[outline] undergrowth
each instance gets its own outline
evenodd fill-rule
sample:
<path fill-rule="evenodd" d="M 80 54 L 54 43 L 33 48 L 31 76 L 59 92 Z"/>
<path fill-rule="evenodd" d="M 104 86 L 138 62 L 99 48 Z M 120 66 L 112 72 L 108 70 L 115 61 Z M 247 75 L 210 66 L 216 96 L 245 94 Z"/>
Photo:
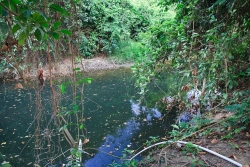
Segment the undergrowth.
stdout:
<path fill-rule="evenodd" d="M 143 57 L 144 57 L 146 51 L 147 51 L 146 47 L 139 42 L 138 42 L 131 40 L 126 40 L 128 41 L 123 41 L 119 43 L 117 49 L 116 48 L 110 58 L 111 60 L 116 62 L 117 63 L 130 63 L 134 62 L 139 59 Z"/>

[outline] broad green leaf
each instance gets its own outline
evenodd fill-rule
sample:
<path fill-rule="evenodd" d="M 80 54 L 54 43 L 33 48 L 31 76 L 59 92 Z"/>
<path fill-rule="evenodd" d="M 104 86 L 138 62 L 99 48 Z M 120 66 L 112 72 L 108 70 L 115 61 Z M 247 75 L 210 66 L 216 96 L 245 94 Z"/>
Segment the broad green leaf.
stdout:
<path fill-rule="evenodd" d="M 75 68 L 74 71 L 80 71 L 80 68 Z"/>
<path fill-rule="evenodd" d="M 72 34 L 69 30 L 65 29 L 62 29 L 61 32 L 67 35 L 71 36 Z"/>
<path fill-rule="evenodd" d="M 40 30 L 38 29 L 37 28 L 34 34 L 37 40 L 40 41 L 42 40 L 42 34 Z"/>
<path fill-rule="evenodd" d="M 26 18 L 30 18 L 31 14 L 31 10 L 25 10 L 23 13 L 23 14 Z"/>
<path fill-rule="evenodd" d="M 61 26 L 62 23 L 60 22 L 55 22 L 52 28 L 54 29 L 52 30 L 57 30 L 59 26 Z"/>
<path fill-rule="evenodd" d="M 52 4 L 48 7 L 50 8 L 63 14 L 69 15 L 68 14 L 68 12 L 60 6 L 56 4 Z"/>
<path fill-rule="evenodd" d="M 1 12 L 2 17 L 3 16 L 7 16 L 8 14 L 8 12 L 4 9 L 2 7 L 2 10 L 0 10 Z"/>
<path fill-rule="evenodd" d="M 73 108 L 74 111 L 78 111 L 79 107 L 78 105 L 74 105 Z"/>
<path fill-rule="evenodd" d="M 77 86 L 78 85 L 85 82 L 86 84 L 86 82 L 90 84 L 92 80 L 92 78 L 85 78 L 83 79 L 82 79 L 76 82 Z"/>
<path fill-rule="evenodd" d="M 23 31 L 19 36 L 18 41 L 18 45 L 22 46 L 23 44 L 24 46 L 24 43 L 28 36 L 27 36 L 26 32 Z"/>
<path fill-rule="evenodd" d="M 17 24 L 13 26 L 12 31 L 13 34 L 17 32 L 17 31 L 21 29 L 20 25 L 18 24 Z"/>
<path fill-rule="evenodd" d="M 21 4 L 21 1 L 19 0 L 10 0 L 11 3 L 16 4 Z"/>
<path fill-rule="evenodd" d="M 91 78 L 87 78 L 87 83 L 90 84 L 92 80 Z"/>
<path fill-rule="evenodd" d="M 0 22 L 0 29 L 1 33 L 5 35 L 6 34 L 7 34 L 9 30 L 9 25 L 8 27 L 7 23 L 3 22 Z"/>
<path fill-rule="evenodd" d="M 49 26 L 50 25 L 46 22 L 40 22 L 39 24 L 45 28 L 48 28 Z"/>
<path fill-rule="evenodd" d="M 32 14 L 31 17 L 31 21 L 37 23 L 38 23 L 44 27 L 46 27 L 47 29 L 48 25 L 46 18 L 41 14 L 42 13 L 36 12 Z"/>
<path fill-rule="evenodd" d="M 173 128 L 178 129 L 180 128 L 176 125 L 171 125 Z"/>
<path fill-rule="evenodd" d="M 82 129 L 83 129 L 84 125 L 82 124 L 81 123 L 79 128 Z"/>
<path fill-rule="evenodd" d="M 62 84 L 58 86 L 58 87 L 62 94 L 64 94 L 66 92 L 66 88 L 65 84 Z"/>
<path fill-rule="evenodd" d="M 59 39 L 59 34 L 55 32 L 53 32 L 52 31 L 51 36 L 57 40 Z"/>

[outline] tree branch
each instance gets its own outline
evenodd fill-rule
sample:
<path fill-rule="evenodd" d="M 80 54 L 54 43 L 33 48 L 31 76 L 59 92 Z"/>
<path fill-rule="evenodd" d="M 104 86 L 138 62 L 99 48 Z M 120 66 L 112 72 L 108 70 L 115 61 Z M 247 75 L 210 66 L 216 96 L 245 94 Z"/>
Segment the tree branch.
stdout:
<path fill-rule="evenodd" d="M 16 16 L 19 16 L 19 14 L 12 11 L 1 2 L 0 1 L 0 5 L 10 13 Z"/>

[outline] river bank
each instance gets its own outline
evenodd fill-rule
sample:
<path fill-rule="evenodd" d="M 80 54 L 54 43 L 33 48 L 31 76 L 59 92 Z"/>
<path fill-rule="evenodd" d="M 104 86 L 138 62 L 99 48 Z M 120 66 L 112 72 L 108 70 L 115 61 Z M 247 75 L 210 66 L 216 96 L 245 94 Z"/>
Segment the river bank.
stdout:
<path fill-rule="evenodd" d="M 72 74 L 75 68 L 76 70 L 76 68 L 80 71 L 85 72 L 101 70 L 116 69 L 125 67 L 128 68 L 134 64 L 130 63 L 125 63 L 123 64 L 117 63 L 111 60 L 109 60 L 105 57 L 97 57 L 90 59 L 86 59 L 76 60 L 73 65 L 72 62 L 70 58 L 65 59 L 56 63 L 53 63 L 52 66 L 52 77 L 59 76 L 66 76 Z M 24 74 L 25 79 L 26 78 L 31 79 L 37 76 L 37 70 L 43 70 L 43 74 L 46 78 L 47 77 L 50 75 L 49 68 L 49 64 L 47 64 L 44 66 L 37 69 L 35 68 L 31 69 L 33 70 L 27 71 Z"/>

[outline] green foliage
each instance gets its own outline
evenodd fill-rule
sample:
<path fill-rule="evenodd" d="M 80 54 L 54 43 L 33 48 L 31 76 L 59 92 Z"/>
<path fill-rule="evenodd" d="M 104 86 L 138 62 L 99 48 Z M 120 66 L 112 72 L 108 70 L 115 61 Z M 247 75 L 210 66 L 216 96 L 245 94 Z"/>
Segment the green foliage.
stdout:
<path fill-rule="evenodd" d="M 231 105 L 225 106 L 225 109 L 231 112 L 233 112 L 233 116 L 230 117 L 227 121 L 222 124 L 225 128 L 232 127 L 234 128 L 229 128 L 232 130 L 228 130 L 228 133 L 221 138 L 225 139 L 229 139 L 232 138 L 233 135 L 237 134 L 242 131 L 246 129 L 246 127 L 250 122 L 250 100 L 249 93 L 250 95 L 249 90 L 245 92 L 243 97 L 239 100 L 241 102 L 239 103 L 235 103 Z M 237 122 L 237 124 L 234 123 Z"/>
<path fill-rule="evenodd" d="M 123 161 L 120 163 L 113 162 L 113 163 L 108 165 L 108 167 L 137 167 L 138 165 L 138 161 L 136 160 L 132 160 L 130 161 Z"/>
<path fill-rule="evenodd" d="M 70 35 L 72 35 L 70 31 L 66 29 L 58 30 L 59 26 L 58 22 L 54 22 L 53 24 L 53 20 L 47 15 L 38 8 L 39 1 L 33 1 L 29 2 L 29 6 L 26 2 L 9 1 L 5 0 L 1 2 L 0 14 L 1 12 L 3 16 L 7 17 L 8 15 L 13 14 L 14 16 L 15 21 L 13 25 L 8 22 L 8 24 L 4 23 L 4 24 L 5 25 L 1 26 L 1 31 L 5 34 L 7 33 L 7 29 L 8 25 L 12 30 L 12 33 L 17 36 L 19 45 L 22 46 L 29 37 L 30 36 L 34 35 L 38 41 L 40 41 L 45 38 L 46 39 L 48 35 L 52 35 L 51 36 L 56 39 L 59 39 L 59 35 L 65 34 Z M 60 5 L 55 4 L 51 4 L 47 7 L 52 10 L 50 11 L 58 12 L 63 16 L 67 16 L 68 14 L 67 10 L 62 8 Z M 54 25 L 52 26 L 50 28 L 50 25 Z M 18 13 L 15 12 L 18 11 Z"/>
<path fill-rule="evenodd" d="M 136 62 L 136 61 L 141 59 L 144 58 L 145 55 L 144 54 L 147 50 L 147 48 L 139 42 L 137 42 L 130 40 L 126 40 L 128 41 L 121 41 L 118 45 L 116 49 L 114 51 L 111 58 L 113 60 L 120 63 L 125 62 Z"/>
<path fill-rule="evenodd" d="M 4 22 L 0 22 L 0 31 L 2 35 L 6 35 L 8 33 L 9 29 L 8 25 L 6 25 L 8 24 Z"/>
<path fill-rule="evenodd" d="M 159 141 L 159 137 L 157 136 L 158 137 L 151 136 L 150 137 L 149 136 L 150 140 L 147 140 L 145 144 L 147 145 L 145 146 L 149 146 L 153 144 L 154 143 L 155 143 Z"/>
<path fill-rule="evenodd" d="M 71 157 L 67 163 L 67 165 L 71 166 L 72 167 L 76 167 L 81 166 L 81 162 L 80 161 L 81 155 L 83 151 L 81 150 L 79 150 L 75 148 L 71 148 L 70 152 L 71 150 Z"/>
<path fill-rule="evenodd" d="M 127 0 L 120 0 L 112 1 L 114 0 L 102 1 L 98 0 L 94 1 L 90 1 L 80 2 L 83 15 L 81 19 L 82 21 L 82 27 L 84 34 L 81 38 L 81 46 L 80 46 L 82 55 L 86 57 L 91 57 L 98 51 L 104 52 L 108 54 L 119 55 L 119 58 L 126 61 L 131 55 L 126 54 L 120 55 L 119 54 L 121 47 L 122 46 L 126 45 L 128 50 L 134 54 L 133 49 L 128 46 L 134 44 L 125 44 L 132 39 L 137 39 L 138 33 L 146 31 L 147 27 L 154 22 L 164 18 L 165 15 L 160 10 L 161 8 L 155 5 L 151 2 L 139 2 L 135 3 Z M 137 47 L 141 49 L 141 46 L 135 46 Z M 120 57 L 125 56 L 124 59 Z M 156 17 L 157 13 L 159 15 Z"/>
<path fill-rule="evenodd" d="M 196 166 L 206 167 L 206 166 L 200 159 L 196 158 L 192 159 L 192 161 L 190 165 L 192 166 L 190 167 L 198 167 Z"/>
<path fill-rule="evenodd" d="M 233 89 L 238 83 L 236 82 L 242 74 L 247 74 L 240 72 L 247 66 L 247 62 L 243 63 L 243 61 L 248 61 L 247 56 L 249 53 L 249 49 L 247 43 L 249 43 L 249 16 L 248 18 L 249 12 L 246 13 L 240 12 L 236 9 L 243 7 L 246 11 L 250 3 L 240 3 L 236 5 L 228 2 L 222 3 L 214 3 L 211 1 L 207 0 L 206 3 L 194 0 L 186 1 L 178 1 L 174 0 L 168 1 L 163 0 L 159 3 L 162 5 L 168 5 L 176 3 L 176 7 L 177 15 L 175 19 L 166 20 L 152 26 L 144 33 L 140 33 L 140 38 L 150 51 L 148 53 L 151 58 L 151 63 L 147 62 L 142 62 L 137 64 L 138 68 L 143 68 L 142 73 L 136 70 L 136 76 L 138 79 L 138 85 L 141 89 L 141 93 L 145 93 L 145 87 L 155 75 L 152 75 L 152 71 L 165 71 L 166 61 L 172 66 L 174 70 L 178 70 L 182 72 L 190 71 L 195 68 L 199 69 L 197 79 L 207 78 L 207 89 L 212 90 L 219 85 L 224 85 L 220 88 L 225 88 L 226 94 L 229 89 Z M 228 20 L 225 24 L 225 20 L 220 17 L 223 13 Z M 236 19 L 240 17 L 242 18 L 240 20 Z M 191 78 L 190 76 L 190 82 L 192 82 Z M 146 80 L 141 78 L 147 78 Z"/>
<path fill-rule="evenodd" d="M 185 155 L 188 153 L 190 153 L 194 155 L 197 155 L 200 150 L 199 148 L 191 143 L 189 143 L 185 144 L 185 145 L 182 149 L 182 154 Z"/>
<path fill-rule="evenodd" d="M 93 57 L 97 52 L 99 50 L 98 41 L 98 35 L 94 32 L 92 32 L 88 34 L 85 36 L 83 33 L 81 39 L 80 46 L 79 50 L 80 50 L 82 56 L 89 58 Z M 86 37 L 87 35 L 88 37 L 88 38 Z"/>

